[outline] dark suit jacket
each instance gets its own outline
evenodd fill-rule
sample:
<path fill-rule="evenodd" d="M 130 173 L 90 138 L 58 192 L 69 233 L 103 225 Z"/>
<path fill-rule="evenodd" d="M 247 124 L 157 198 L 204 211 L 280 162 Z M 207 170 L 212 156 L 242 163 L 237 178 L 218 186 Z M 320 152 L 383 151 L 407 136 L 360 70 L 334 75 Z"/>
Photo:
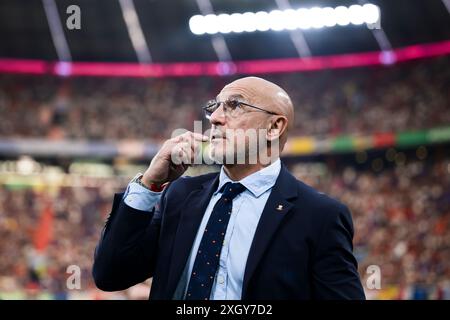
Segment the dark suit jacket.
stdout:
<path fill-rule="evenodd" d="M 350 213 L 346 206 L 295 179 L 283 166 L 261 216 L 250 250 L 243 279 L 242 299 L 365 299 L 357 269 L 357 263 L 352 252 L 353 225 Z M 123 194 L 116 194 L 111 214 L 107 221 L 95 254 L 93 277 L 98 288 L 107 291 L 122 290 L 153 277 L 150 299 L 171 299 L 186 263 L 199 226 L 210 199 L 218 184 L 218 173 L 213 173 L 195 177 L 182 177 L 171 183 L 163 192 L 160 202 L 151 213 L 136 210 L 126 205 L 122 200 Z M 159 210 L 163 218 L 153 218 L 155 210 Z"/>

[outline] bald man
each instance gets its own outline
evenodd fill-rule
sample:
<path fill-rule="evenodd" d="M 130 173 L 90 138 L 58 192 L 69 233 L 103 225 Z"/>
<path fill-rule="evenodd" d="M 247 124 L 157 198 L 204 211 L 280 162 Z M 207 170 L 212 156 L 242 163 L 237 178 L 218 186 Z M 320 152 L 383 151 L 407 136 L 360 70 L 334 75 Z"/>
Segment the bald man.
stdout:
<path fill-rule="evenodd" d="M 304 184 L 291 175 L 278 157 L 287 140 L 289 129 L 293 124 L 294 110 L 288 94 L 276 84 L 257 77 L 245 77 L 226 85 L 215 99 L 207 103 L 203 109 L 211 124 L 210 137 L 197 133 L 187 132 L 165 142 L 143 175 L 139 174 L 132 180 L 123 194 L 116 194 L 111 212 L 96 250 L 93 271 L 96 286 L 105 291 L 122 290 L 153 277 L 150 299 L 204 300 L 275 299 L 365 299 L 352 249 L 353 227 L 351 215 L 346 206 Z M 210 140 L 210 157 L 222 165 L 220 172 L 193 177 L 181 177 L 199 153 L 201 143 Z"/>

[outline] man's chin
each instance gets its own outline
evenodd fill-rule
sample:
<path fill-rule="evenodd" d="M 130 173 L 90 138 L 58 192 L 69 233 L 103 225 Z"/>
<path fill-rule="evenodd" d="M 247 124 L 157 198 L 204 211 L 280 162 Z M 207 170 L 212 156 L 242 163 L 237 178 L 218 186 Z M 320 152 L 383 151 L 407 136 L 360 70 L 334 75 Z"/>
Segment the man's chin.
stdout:
<path fill-rule="evenodd" d="M 210 157 L 214 162 L 216 164 L 225 165 L 246 164 L 246 158 L 243 154 L 239 156 L 234 152 L 229 154 L 225 153 L 223 149 L 217 148 L 213 148 L 210 153 Z"/>
<path fill-rule="evenodd" d="M 214 161 L 215 164 L 224 164 L 224 163 L 226 159 L 225 155 L 222 149 L 221 148 L 213 147 L 210 150 L 210 155 L 209 153 L 210 158 Z"/>
<path fill-rule="evenodd" d="M 223 165 L 224 164 L 234 164 L 235 162 L 235 158 L 234 153 L 227 156 L 227 155 L 224 149 L 220 147 L 214 147 L 212 148 L 211 149 L 210 156 L 213 161 L 217 164 Z"/>

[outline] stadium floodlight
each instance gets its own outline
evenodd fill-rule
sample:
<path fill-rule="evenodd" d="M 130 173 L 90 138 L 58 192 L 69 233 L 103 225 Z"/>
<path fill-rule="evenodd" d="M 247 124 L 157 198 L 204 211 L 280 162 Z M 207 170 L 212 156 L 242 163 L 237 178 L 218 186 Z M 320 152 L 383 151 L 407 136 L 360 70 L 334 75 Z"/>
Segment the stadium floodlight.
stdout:
<path fill-rule="evenodd" d="M 205 16 L 204 15 L 204 20 L 203 20 L 205 28 L 206 33 L 211 34 L 215 34 L 219 32 L 219 25 L 217 22 L 217 16 L 213 14 L 209 14 Z"/>
<path fill-rule="evenodd" d="M 274 10 L 269 13 L 269 17 L 270 29 L 274 31 L 278 31 L 285 30 L 284 15 L 285 14 L 281 11 L 279 10 Z"/>
<path fill-rule="evenodd" d="M 326 27 L 345 26 L 351 24 L 359 26 L 365 23 L 368 25 L 374 24 L 380 21 L 380 8 L 373 4 L 368 3 L 363 5 L 339 6 L 335 8 L 327 7 L 322 8 L 320 7 L 280 10 L 274 10 L 270 12 L 260 11 L 255 13 L 251 12 L 214 15 L 215 14 L 209 14 L 205 16 L 197 15 L 193 16 L 189 21 L 189 25 L 191 32 L 197 35 L 221 33 L 226 34 L 231 32 L 238 33 L 243 32 L 266 31 L 270 30 L 276 31 L 302 29 L 306 30 L 311 28 L 318 29 Z"/>
<path fill-rule="evenodd" d="M 205 33 L 206 32 L 204 26 L 204 17 L 200 15 L 196 15 L 192 17 L 191 17 L 189 21 L 189 25 L 191 32 L 197 35 L 201 35 Z"/>
<path fill-rule="evenodd" d="M 239 33 L 244 32 L 244 24 L 242 20 L 242 17 L 243 15 L 239 13 L 234 13 L 230 16 L 232 28 L 232 32 Z"/>
<path fill-rule="evenodd" d="M 246 12 L 242 15 L 242 19 L 244 28 L 243 28 L 245 32 L 252 32 L 256 31 L 256 26 L 255 19 L 256 21 L 255 13 L 251 12 Z"/>
<path fill-rule="evenodd" d="M 350 17 L 348 8 L 343 6 L 340 6 L 334 9 L 335 13 L 336 21 L 338 25 L 343 26 L 350 24 Z"/>
<path fill-rule="evenodd" d="M 322 17 L 324 21 L 324 26 L 327 27 L 332 27 L 336 26 L 337 22 L 336 23 L 336 18 L 334 9 L 330 7 L 326 7 L 321 9 L 322 11 Z"/>
<path fill-rule="evenodd" d="M 232 32 L 233 28 L 232 26 L 232 22 L 229 15 L 227 14 L 219 14 L 217 18 L 218 27 L 218 31 L 223 34 L 226 34 Z"/>
<path fill-rule="evenodd" d="M 308 29 L 312 27 L 312 22 L 309 14 L 309 10 L 307 9 L 298 9 L 297 12 L 298 18 L 298 22 L 299 28 L 300 28 L 304 30 Z"/>
<path fill-rule="evenodd" d="M 322 9 L 318 7 L 314 7 L 309 10 L 309 12 L 311 24 L 313 28 L 318 29 L 323 28 L 325 25 L 324 17 L 322 11 Z"/>
<path fill-rule="evenodd" d="M 284 26 L 286 30 L 294 30 L 298 28 L 298 16 L 296 10 L 291 9 L 287 9 L 289 10 L 284 11 Z"/>
<path fill-rule="evenodd" d="M 269 19 L 269 15 L 268 13 L 264 11 L 260 11 L 255 14 L 255 24 L 256 30 L 264 32 L 264 31 L 268 31 L 270 28 Z"/>
<path fill-rule="evenodd" d="M 363 10 L 364 22 L 368 24 L 372 24 L 377 23 L 380 19 L 380 10 L 378 6 L 371 4 L 365 4 L 362 6 Z"/>
<path fill-rule="evenodd" d="M 350 20 L 350 22 L 355 25 L 360 25 L 364 23 L 364 10 L 362 6 L 358 5 L 353 5 L 348 8 L 349 12 Z"/>

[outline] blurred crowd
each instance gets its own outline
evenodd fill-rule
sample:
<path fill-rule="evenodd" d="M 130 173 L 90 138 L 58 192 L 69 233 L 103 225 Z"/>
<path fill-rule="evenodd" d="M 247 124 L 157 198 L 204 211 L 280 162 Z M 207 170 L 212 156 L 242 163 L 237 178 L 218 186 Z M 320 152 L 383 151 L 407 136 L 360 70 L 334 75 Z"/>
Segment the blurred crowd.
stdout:
<path fill-rule="evenodd" d="M 352 167 L 328 167 L 323 174 L 314 174 L 315 170 L 305 170 L 302 165 L 297 165 L 294 171 L 297 177 L 305 182 L 345 203 L 351 210 L 355 229 L 354 244 L 354 251 L 359 263 L 359 271 L 368 299 L 450 299 L 450 159 L 433 162 L 419 161 L 386 169 L 376 173 L 372 170 L 356 170 Z M 380 270 L 380 288 L 376 287 L 376 282 L 371 275 Z"/>
<path fill-rule="evenodd" d="M 40 188 L 23 187 L 11 189 L 0 185 L 0 251 L 2 255 L 0 262 L 0 299 L 34 299 L 101 298 L 102 294 L 93 286 L 91 272 L 94 249 L 99 237 L 107 213 L 111 206 L 111 198 L 115 190 L 106 182 L 102 188 L 84 187 L 64 187 L 51 190 Z M 43 224 L 43 216 L 48 213 L 50 209 L 51 221 Z M 83 290 L 68 290 L 67 283 L 77 287 Z M 80 275 L 80 279 L 68 279 L 71 275 L 76 273 Z"/>
<path fill-rule="evenodd" d="M 234 79 L 233 77 L 203 77 L 160 79 L 114 78 L 77 78 L 0 75 L 0 137 L 43 137 L 53 139 L 83 139 L 98 140 L 127 139 L 163 139 L 171 136 L 173 129 L 184 128 L 192 131 L 194 121 L 204 118 L 200 107 L 209 100 L 215 97 L 223 86 Z M 395 132 L 436 127 L 450 124 L 450 57 L 435 58 L 391 66 L 349 69 L 272 75 L 265 77 L 285 88 L 292 98 L 296 111 L 294 135 L 312 135 L 369 134 L 377 132 Z"/>
<path fill-rule="evenodd" d="M 324 162 L 311 166 L 304 163 L 289 164 L 298 178 L 347 204 L 352 211 L 355 229 L 354 245 L 363 284 L 369 299 L 450 299 L 450 157 L 409 162 L 375 171 L 343 163 Z M 169 137 L 176 128 L 192 130 L 194 121 L 202 119 L 201 104 L 215 97 L 225 84 L 235 79 L 231 77 L 154 79 L 118 78 L 70 78 L 0 75 L 0 138 L 29 138 L 98 140 L 147 139 L 159 140 Z M 103 179 L 95 186 L 36 187 L 32 184 L 23 186 L 0 184 L 0 299 L 18 298 L 39 299 L 111 299 L 148 298 L 149 282 L 122 292 L 107 294 L 95 288 L 91 275 L 93 253 L 106 217 L 110 210 L 114 192 L 123 190 L 127 183 L 112 177 Z M 344 134 L 363 134 L 416 130 L 450 125 L 450 57 L 443 57 L 392 66 L 272 75 L 266 77 L 286 89 L 293 100 L 296 111 L 293 135 L 334 136 Z M 381 274 L 381 289 L 370 289 L 367 285 L 374 267 L 378 266 Z M 80 289 L 68 290 L 73 269 L 67 270 L 70 265 L 80 270 Z"/>
<path fill-rule="evenodd" d="M 361 279 L 368 299 L 450 299 L 450 157 L 435 161 L 412 161 L 376 173 L 372 170 L 361 170 L 350 164 L 316 163 L 296 163 L 289 165 L 292 171 L 298 178 L 324 192 L 343 201 L 351 209 L 355 228 L 354 251 L 358 260 Z M 76 187 L 36 188 L 0 185 L 0 253 L 0 299 L 22 298 L 35 299 L 147 299 L 149 291 L 149 283 L 141 284 L 123 292 L 105 293 L 95 288 L 91 275 L 94 248 L 99 238 L 106 216 L 111 210 L 113 192 L 122 191 L 127 182 L 117 185 L 117 178 L 104 178 L 96 187 Z M 79 268 L 81 279 L 78 288 L 73 286 L 72 270 L 68 270 L 69 265 Z M 380 287 L 370 279 L 374 265 L 380 268 Z M 50 209 L 53 219 L 51 223 L 43 224 L 43 217 Z M 42 226 L 47 226 L 49 233 L 42 237 Z M 192 170 L 189 175 L 202 173 Z M 39 230 L 41 238 L 36 237 Z"/>

